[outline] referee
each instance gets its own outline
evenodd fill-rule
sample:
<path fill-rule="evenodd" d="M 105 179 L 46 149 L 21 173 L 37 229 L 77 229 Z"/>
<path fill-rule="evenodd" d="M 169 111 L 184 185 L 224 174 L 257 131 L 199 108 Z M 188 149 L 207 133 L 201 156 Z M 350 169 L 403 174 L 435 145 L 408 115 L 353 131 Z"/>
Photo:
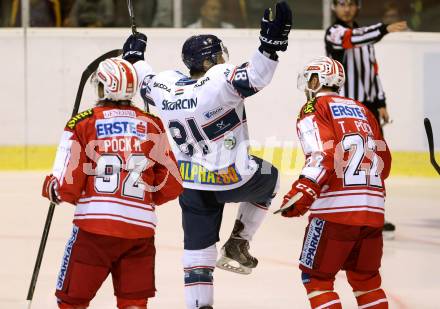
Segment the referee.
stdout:
<path fill-rule="evenodd" d="M 341 91 L 341 95 L 347 97 L 354 99 L 364 104 L 374 115 L 381 126 L 389 122 L 389 116 L 386 107 L 386 98 L 378 74 L 379 70 L 375 55 L 374 44 L 378 42 L 387 34 L 393 32 L 398 32 L 407 30 L 407 23 L 404 21 L 393 23 L 388 25 L 381 23 L 365 27 L 360 27 L 354 20 L 358 13 L 361 6 L 361 0 L 332 0 L 332 8 L 336 16 L 336 21 L 332 26 L 327 29 L 325 36 L 326 51 L 328 56 L 342 63 L 346 72 L 346 82 L 344 87 Z M 384 232 L 392 232 L 396 229 L 392 223 L 386 222 L 384 226 Z"/>

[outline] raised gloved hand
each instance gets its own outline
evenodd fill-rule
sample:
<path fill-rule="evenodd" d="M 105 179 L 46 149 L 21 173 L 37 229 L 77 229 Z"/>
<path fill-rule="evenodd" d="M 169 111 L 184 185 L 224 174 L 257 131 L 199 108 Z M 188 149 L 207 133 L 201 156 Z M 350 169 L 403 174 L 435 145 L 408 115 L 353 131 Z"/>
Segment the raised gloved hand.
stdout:
<path fill-rule="evenodd" d="M 291 189 L 284 197 L 283 202 L 280 209 L 275 213 L 281 212 L 282 216 L 287 217 L 297 217 L 303 215 L 307 212 L 314 201 L 318 198 L 320 191 L 320 186 L 316 183 L 307 178 L 301 178 L 294 182 Z"/>
<path fill-rule="evenodd" d="M 52 202 L 58 205 L 61 201 L 61 200 L 57 192 L 59 185 L 58 179 L 51 174 L 51 175 L 46 176 L 43 186 L 42 191 L 42 196 L 47 198 Z"/>
<path fill-rule="evenodd" d="M 144 33 L 137 32 L 137 33 L 133 35 L 133 34 L 128 38 L 124 44 L 123 49 L 123 59 L 128 61 L 132 63 L 134 63 L 140 60 L 144 60 L 144 53 L 146 49 L 147 43 L 147 37 Z"/>
<path fill-rule="evenodd" d="M 261 28 L 260 35 L 261 49 L 266 52 L 270 53 L 274 53 L 277 51 L 286 51 L 288 46 L 288 36 L 291 29 L 292 23 L 292 12 L 289 6 L 285 1 L 281 1 L 276 4 L 276 9 L 275 18 L 271 19 L 272 12 L 269 8 L 265 10 L 263 17 L 261 21 Z"/>

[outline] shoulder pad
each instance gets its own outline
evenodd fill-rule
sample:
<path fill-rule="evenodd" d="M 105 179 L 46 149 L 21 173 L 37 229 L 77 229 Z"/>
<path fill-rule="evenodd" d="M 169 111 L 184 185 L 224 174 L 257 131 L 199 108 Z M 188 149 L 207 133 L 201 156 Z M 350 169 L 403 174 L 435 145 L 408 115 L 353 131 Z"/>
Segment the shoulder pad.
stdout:
<path fill-rule="evenodd" d="M 172 70 L 167 70 L 159 73 L 156 76 L 157 81 L 163 83 L 168 83 L 173 84 L 183 78 L 187 78 L 187 76 L 178 71 Z"/>
<path fill-rule="evenodd" d="M 77 124 L 78 123 L 83 120 L 88 118 L 92 116 L 94 112 L 93 109 L 94 108 L 92 108 L 85 111 L 79 113 L 73 117 L 67 122 L 66 127 L 72 130 L 74 129 Z"/>
<path fill-rule="evenodd" d="M 219 76 L 224 75 L 225 80 L 229 80 L 234 71 L 236 67 L 236 66 L 229 63 L 223 63 L 225 64 L 220 64 L 216 65 L 211 68 L 206 72 L 205 76 L 214 76 L 218 75 Z"/>
<path fill-rule="evenodd" d="M 301 114 L 304 115 L 309 114 L 315 112 L 315 105 L 317 101 L 316 98 L 312 98 L 314 99 L 309 100 L 304 106 Z"/>

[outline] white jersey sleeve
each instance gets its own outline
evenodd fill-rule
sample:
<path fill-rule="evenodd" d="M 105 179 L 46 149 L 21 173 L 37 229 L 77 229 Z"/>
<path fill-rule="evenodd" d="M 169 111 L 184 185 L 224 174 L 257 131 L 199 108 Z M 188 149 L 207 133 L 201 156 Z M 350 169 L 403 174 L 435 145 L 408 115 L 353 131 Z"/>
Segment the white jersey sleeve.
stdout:
<path fill-rule="evenodd" d="M 146 104 L 155 105 L 153 100 L 150 95 L 151 89 L 150 84 L 152 80 L 155 76 L 156 75 L 151 66 L 145 61 L 138 61 L 133 65 L 135 68 L 137 75 L 139 84 L 140 94 Z"/>
<path fill-rule="evenodd" d="M 234 67 L 229 64 L 224 73 L 227 80 L 225 87 L 229 87 L 233 89 L 237 95 L 239 99 L 245 98 L 256 93 L 268 85 L 272 79 L 277 66 L 278 62 L 270 59 L 257 50 L 249 61 L 239 66 Z"/>

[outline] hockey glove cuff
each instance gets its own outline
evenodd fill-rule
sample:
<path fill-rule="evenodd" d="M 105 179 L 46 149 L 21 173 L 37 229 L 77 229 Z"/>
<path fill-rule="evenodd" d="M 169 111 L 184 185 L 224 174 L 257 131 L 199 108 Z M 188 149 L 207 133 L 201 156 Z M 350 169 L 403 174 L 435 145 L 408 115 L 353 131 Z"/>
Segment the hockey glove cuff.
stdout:
<path fill-rule="evenodd" d="M 260 46 L 258 50 L 266 57 L 274 61 L 277 61 L 279 57 L 278 56 L 276 52 L 275 51 L 271 51 L 267 52 L 269 51 L 264 50 L 263 46 Z"/>
<path fill-rule="evenodd" d="M 308 211 L 310 207 L 313 203 L 319 196 L 320 192 L 320 186 L 316 183 L 307 178 L 303 177 L 294 182 L 291 189 L 284 197 L 283 202 L 281 206 L 281 212 L 282 216 L 287 217 L 298 217 L 304 215 Z"/>
<path fill-rule="evenodd" d="M 272 54 L 278 51 L 286 51 L 288 46 L 288 36 L 290 32 L 292 24 L 292 13 L 290 8 L 288 4 L 284 1 L 276 3 L 276 12 L 275 17 L 276 18 L 272 19 L 272 13 L 271 9 L 266 9 L 264 13 L 263 17 L 261 21 L 260 40 L 261 44 L 261 49 L 270 54 Z"/>
<path fill-rule="evenodd" d="M 59 187 L 59 184 L 58 179 L 51 174 L 51 175 L 46 176 L 43 186 L 42 191 L 42 196 L 49 199 L 52 202 L 58 205 L 61 201 L 60 197 L 57 191 Z"/>
<path fill-rule="evenodd" d="M 147 37 L 145 34 L 141 33 L 137 33 L 133 35 L 132 35 L 128 38 L 124 44 L 123 49 L 123 59 L 128 61 L 132 63 L 132 64 L 140 60 L 144 60 L 144 54 L 146 49 L 147 43 Z"/>

